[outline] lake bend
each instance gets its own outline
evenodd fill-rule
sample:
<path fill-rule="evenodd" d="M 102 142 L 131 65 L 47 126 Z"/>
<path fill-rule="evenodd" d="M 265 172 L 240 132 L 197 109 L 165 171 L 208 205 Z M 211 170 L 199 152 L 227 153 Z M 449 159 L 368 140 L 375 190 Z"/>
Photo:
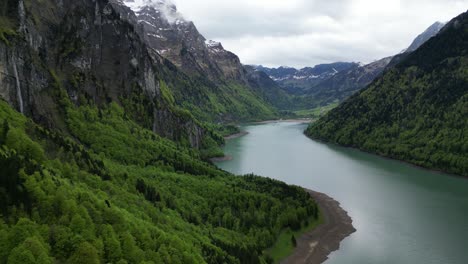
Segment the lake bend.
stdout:
<path fill-rule="evenodd" d="M 248 134 L 242 137 L 228 140 L 224 149 L 226 155 L 233 156 L 231 160 L 216 163 L 220 168 L 239 175 L 251 173 L 272 178 L 327 194 L 337 200 L 353 219 L 353 224 L 357 231 L 343 241 L 338 251 L 333 252 L 325 263 L 330 264 L 392 264 L 397 263 L 420 264 L 468 264 L 468 179 L 427 170 L 401 162 L 347 148 L 327 144 L 309 139 L 302 133 L 308 125 L 297 122 L 274 122 L 274 123 L 247 125 L 242 127 Z"/>

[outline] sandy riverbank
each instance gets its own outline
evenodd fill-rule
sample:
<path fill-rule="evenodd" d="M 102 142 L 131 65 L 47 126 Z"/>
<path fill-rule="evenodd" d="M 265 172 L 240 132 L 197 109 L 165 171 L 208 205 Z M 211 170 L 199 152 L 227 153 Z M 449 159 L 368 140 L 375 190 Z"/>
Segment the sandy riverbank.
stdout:
<path fill-rule="evenodd" d="M 293 254 L 280 263 L 300 263 L 317 264 L 322 263 L 328 259 L 328 255 L 332 252 L 339 249 L 340 243 L 343 239 L 356 231 L 352 224 L 352 220 L 338 202 L 325 194 L 309 190 L 307 190 L 315 201 L 317 202 L 324 218 L 324 223 L 311 231 L 302 235 L 301 237 L 297 239 L 297 246 Z"/>

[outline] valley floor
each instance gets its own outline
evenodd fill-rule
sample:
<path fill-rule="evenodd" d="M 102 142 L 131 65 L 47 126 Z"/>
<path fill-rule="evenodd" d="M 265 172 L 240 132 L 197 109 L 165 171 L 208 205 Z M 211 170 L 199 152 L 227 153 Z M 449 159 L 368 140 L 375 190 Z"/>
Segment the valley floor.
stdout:
<path fill-rule="evenodd" d="M 322 214 L 324 223 L 311 231 L 304 234 L 299 238 L 297 240 L 297 245 L 293 254 L 280 263 L 293 263 L 297 264 L 302 263 L 314 263 L 312 264 L 322 263 L 328 259 L 328 255 L 332 252 L 339 249 L 340 242 L 348 236 L 356 231 L 352 224 L 352 220 L 344 209 L 340 205 L 337 201 L 325 194 L 317 192 L 311 190 L 307 190 L 313 198 L 318 204 Z"/>

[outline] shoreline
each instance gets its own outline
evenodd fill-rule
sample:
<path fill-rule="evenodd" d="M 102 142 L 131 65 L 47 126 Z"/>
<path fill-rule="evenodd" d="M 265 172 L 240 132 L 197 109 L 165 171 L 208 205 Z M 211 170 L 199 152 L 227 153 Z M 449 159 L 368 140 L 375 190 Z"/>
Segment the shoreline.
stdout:
<path fill-rule="evenodd" d="M 210 158 L 210 161 L 214 163 L 218 162 L 229 161 L 233 159 L 233 157 L 229 155 L 224 155 L 226 156 L 220 157 Z"/>
<path fill-rule="evenodd" d="M 317 138 L 311 137 L 305 134 L 304 130 L 304 135 L 311 140 L 319 142 L 323 144 L 330 145 L 347 149 L 364 153 L 378 157 L 386 160 L 399 162 L 400 163 L 408 165 L 411 167 L 423 170 L 430 172 L 452 177 L 463 178 L 468 179 L 468 175 L 466 176 L 458 174 L 447 172 L 439 169 L 431 168 L 416 164 L 409 161 L 403 160 L 398 158 L 392 157 L 362 149 L 356 146 L 350 146 L 342 145 L 332 142 L 327 141 Z"/>
<path fill-rule="evenodd" d="M 233 157 L 229 155 L 226 155 L 222 157 L 218 157 L 210 158 L 209 160 L 214 163 L 218 162 L 229 161 L 233 159 Z M 242 137 L 249 134 L 249 132 L 245 131 L 241 131 L 241 132 L 227 136 L 224 137 L 225 140 L 229 140 Z"/>
<path fill-rule="evenodd" d="M 250 133 L 246 131 L 242 131 L 240 132 L 235 134 L 229 135 L 224 137 L 225 140 L 228 140 L 238 138 L 249 134 Z"/>
<path fill-rule="evenodd" d="M 249 123 L 252 124 L 266 124 L 275 123 L 286 122 L 290 122 L 294 123 L 295 122 L 306 123 L 310 123 L 315 120 L 311 118 L 299 118 L 295 119 L 286 119 L 268 120 L 255 122 Z"/>
<path fill-rule="evenodd" d="M 297 238 L 297 245 L 292 255 L 291 255 L 279 263 L 295 263 L 309 263 L 316 264 L 325 262 L 328 258 L 329 254 L 339 249 L 341 241 L 356 231 L 352 224 L 352 219 L 336 200 L 323 193 L 316 192 L 308 189 L 305 189 L 317 203 L 324 217 L 324 223 L 318 226 L 314 229 L 304 234 L 299 238 Z"/>

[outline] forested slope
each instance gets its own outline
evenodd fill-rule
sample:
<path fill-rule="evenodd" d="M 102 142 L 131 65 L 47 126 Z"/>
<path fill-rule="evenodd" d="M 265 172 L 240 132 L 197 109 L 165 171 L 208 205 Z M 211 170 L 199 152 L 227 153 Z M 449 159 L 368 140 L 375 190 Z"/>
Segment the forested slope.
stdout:
<path fill-rule="evenodd" d="M 382 76 L 376 80 L 364 90 L 348 99 L 344 103 L 308 128 L 306 134 L 311 137 L 347 146 L 355 147 L 382 155 L 403 160 L 426 167 L 462 175 L 468 176 L 468 25 L 468 13 L 464 13 L 451 21 L 437 36 L 431 39 Z"/>
<path fill-rule="evenodd" d="M 272 180 L 253 176 L 239 177 L 223 172 L 200 160 L 198 152 L 158 136 L 125 117 L 123 109 L 114 103 L 103 109 L 90 106 L 77 107 L 67 104 L 65 108 L 67 125 L 72 133 L 67 136 L 41 127 L 12 109 L 4 101 L 0 101 L 0 263 L 143 263 L 148 260 L 157 263 L 260 263 L 270 260 L 262 251 L 271 246 L 284 228 L 298 229 L 317 219 L 319 210 L 304 190 Z"/>
<path fill-rule="evenodd" d="M 276 111 L 246 86 L 225 80 L 221 86 L 205 78 L 196 78 L 181 71 L 172 63 L 151 50 L 142 40 L 135 26 L 123 18 L 110 0 L 7 0 L 1 3 L 0 16 L 0 263 L 264 263 L 272 260 L 263 252 L 273 245 L 281 232 L 286 228 L 298 229 L 318 219 L 318 208 L 303 189 L 276 181 L 254 176 L 238 177 L 223 171 L 204 161 L 216 152 L 223 139 L 207 121 L 255 119 L 273 117 Z"/>

